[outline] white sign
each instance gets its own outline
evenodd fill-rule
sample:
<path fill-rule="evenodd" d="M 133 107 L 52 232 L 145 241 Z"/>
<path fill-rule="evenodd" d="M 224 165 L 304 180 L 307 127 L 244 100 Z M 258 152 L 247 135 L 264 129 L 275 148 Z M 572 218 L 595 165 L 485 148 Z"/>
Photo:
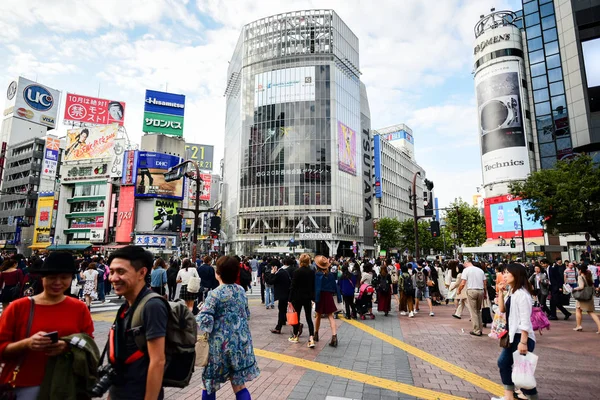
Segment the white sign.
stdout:
<path fill-rule="evenodd" d="M 310 67 L 299 67 L 275 70 L 255 75 L 255 90 L 254 103 L 255 107 L 263 106 L 273 104 L 302 101 L 315 101 L 315 66 Z"/>
<path fill-rule="evenodd" d="M 56 176 L 58 162 L 60 146 L 60 141 L 58 138 L 49 135 L 46 139 L 45 143 L 44 154 L 42 165 L 41 177 L 54 180 Z"/>
<path fill-rule="evenodd" d="M 168 235 L 170 236 L 156 235 L 145 235 L 141 234 L 139 235 L 135 235 L 135 239 L 134 244 L 138 246 L 161 247 L 167 247 L 169 239 L 173 245 L 176 243 L 176 236 Z"/>
<path fill-rule="evenodd" d="M 314 232 L 316 233 L 299 233 L 299 239 L 302 240 L 333 240 L 333 234 L 331 233 L 320 233 Z"/>
<path fill-rule="evenodd" d="M 60 100 L 60 93 L 59 91 L 21 77 L 19 77 L 16 94 L 14 112 L 14 117 L 52 128 L 56 126 L 57 117 Z"/>
<path fill-rule="evenodd" d="M 90 229 L 90 242 L 93 243 L 103 243 L 104 241 L 104 236 L 105 230 L 103 229 Z"/>
<path fill-rule="evenodd" d="M 114 139 L 113 154 L 113 160 L 110 175 L 111 178 L 121 178 L 122 176 L 123 162 L 125 150 L 125 138 Z"/>

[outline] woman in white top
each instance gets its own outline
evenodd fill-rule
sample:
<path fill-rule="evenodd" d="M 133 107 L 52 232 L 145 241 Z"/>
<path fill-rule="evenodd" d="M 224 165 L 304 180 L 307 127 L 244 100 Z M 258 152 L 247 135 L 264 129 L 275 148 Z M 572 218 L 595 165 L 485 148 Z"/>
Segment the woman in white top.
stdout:
<path fill-rule="evenodd" d="M 363 267 L 363 272 L 360 281 L 361 285 L 366 283 L 366 284 L 370 285 L 372 284 L 373 276 L 372 271 L 373 273 L 373 268 L 372 264 L 368 263 L 365 263 Z"/>
<path fill-rule="evenodd" d="M 195 299 L 198 297 L 198 293 L 187 292 L 187 287 L 189 282 L 192 277 L 199 278 L 196 268 L 192 264 L 190 260 L 186 258 L 182 261 L 182 266 L 177 275 L 176 282 L 182 284 L 180 291 L 180 299 L 184 300 L 188 308 L 192 309 L 194 304 Z"/>
<path fill-rule="evenodd" d="M 85 302 L 89 310 L 91 310 L 91 306 L 92 298 L 97 298 L 97 284 L 98 272 L 96 269 L 97 263 L 90 263 L 85 270 L 81 273 L 81 277 L 85 282 L 83 290 L 83 294 L 85 299 Z M 87 263 L 83 263 L 84 265 Z"/>
<path fill-rule="evenodd" d="M 507 327 L 510 346 L 503 349 L 498 359 L 498 365 L 502 382 L 505 389 L 505 394 L 502 400 L 514 400 L 514 385 L 512 379 L 513 353 L 517 351 L 524 356 L 535 349 L 535 336 L 531 321 L 533 302 L 532 295 L 533 289 L 528 280 L 526 269 L 522 265 L 513 263 L 508 265 L 504 273 L 504 283 L 499 284 L 501 290 L 498 291 L 498 300 L 499 312 L 506 312 Z M 538 399 L 536 387 L 532 389 L 521 389 L 522 393 L 529 399 Z M 510 286 L 510 294 L 504 299 L 504 289 L 506 285 Z"/>

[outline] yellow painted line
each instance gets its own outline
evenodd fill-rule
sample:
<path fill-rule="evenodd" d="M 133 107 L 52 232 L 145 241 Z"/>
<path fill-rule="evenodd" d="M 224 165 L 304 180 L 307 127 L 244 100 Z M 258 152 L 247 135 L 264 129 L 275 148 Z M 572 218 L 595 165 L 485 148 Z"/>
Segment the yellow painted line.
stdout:
<path fill-rule="evenodd" d="M 256 356 L 262 357 L 312 370 L 319 372 L 328 374 L 374 386 L 423 399 L 434 400 L 465 400 L 463 398 L 448 394 L 418 387 L 390 380 L 369 375 L 321 363 L 259 349 L 254 350 Z"/>
<path fill-rule="evenodd" d="M 110 322 L 110 323 L 114 322 L 116 315 L 116 310 L 114 311 L 108 311 L 100 313 L 92 313 L 92 320 L 95 321 Z"/>
<path fill-rule="evenodd" d="M 351 320 L 343 320 L 343 321 L 376 337 L 394 346 L 439 368 L 462 379 L 493 394 L 500 396 L 504 395 L 504 388 L 500 385 L 467 370 L 417 348 L 372 328 L 366 324 Z"/>

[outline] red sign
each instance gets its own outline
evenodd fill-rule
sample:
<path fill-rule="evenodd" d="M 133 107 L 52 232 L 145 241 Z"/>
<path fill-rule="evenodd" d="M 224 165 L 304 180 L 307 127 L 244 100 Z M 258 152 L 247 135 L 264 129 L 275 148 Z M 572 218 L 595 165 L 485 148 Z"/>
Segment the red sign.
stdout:
<path fill-rule="evenodd" d="M 136 157 L 135 151 L 129 149 L 126 153 L 124 164 L 124 168 L 122 180 L 122 185 L 133 185 L 136 177 L 134 176 L 135 170 L 135 161 Z"/>
<path fill-rule="evenodd" d="M 134 229 L 134 218 L 135 196 L 135 186 L 121 186 L 118 209 L 117 210 L 117 217 L 115 241 L 118 243 L 130 243 L 132 238 L 130 236 Z"/>
<path fill-rule="evenodd" d="M 520 237 L 520 228 L 516 228 L 507 224 L 506 231 L 501 232 L 493 230 L 492 211 L 492 205 L 502 205 L 506 208 L 514 207 L 513 203 L 522 198 L 516 196 L 510 195 L 505 195 L 494 197 L 484 199 L 484 214 L 486 222 L 486 235 L 488 239 L 498 239 L 501 237 L 508 240 L 514 236 Z M 524 229 L 524 234 L 525 238 L 540 237 L 544 236 L 544 229 Z M 523 213 L 525 213 L 525 208 L 523 208 Z"/>
<path fill-rule="evenodd" d="M 66 103 L 64 117 L 64 121 L 75 121 L 95 125 L 103 125 L 115 123 L 123 125 L 125 113 L 125 102 L 96 98 L 67 93 Z"/>
<path fill-rule="evenodd" d="M 209 174 L 200 174 L 200 176 L 202 180 L 202 185 L 203 185 L 200 196 L 200 200 L 210 201 L 211 191 L 212 176 Z"/>

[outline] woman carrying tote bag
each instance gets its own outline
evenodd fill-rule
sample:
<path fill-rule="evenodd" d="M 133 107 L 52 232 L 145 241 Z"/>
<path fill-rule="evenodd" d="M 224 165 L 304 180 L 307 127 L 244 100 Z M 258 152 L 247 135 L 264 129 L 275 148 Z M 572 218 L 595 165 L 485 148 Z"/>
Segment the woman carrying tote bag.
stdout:
<path fill-rule="evenodd" d="M 576 299 L 576 319 L 577 325 L 573 330 L 581 332 L 583 329 L 581 324 L 582 320 L 583 311 L 587 312 L 597 325 L 597 334 L 600 334 L 600 320 L 598 316 L 595 312 L 594 299 L 593 295 L 594 289 L 592 277 L 591 273 L 586 265 L 580 265 L 577 267 L 579 272 L 578 279 L 578 286 L 573 289 L 573 294 Z"/>

